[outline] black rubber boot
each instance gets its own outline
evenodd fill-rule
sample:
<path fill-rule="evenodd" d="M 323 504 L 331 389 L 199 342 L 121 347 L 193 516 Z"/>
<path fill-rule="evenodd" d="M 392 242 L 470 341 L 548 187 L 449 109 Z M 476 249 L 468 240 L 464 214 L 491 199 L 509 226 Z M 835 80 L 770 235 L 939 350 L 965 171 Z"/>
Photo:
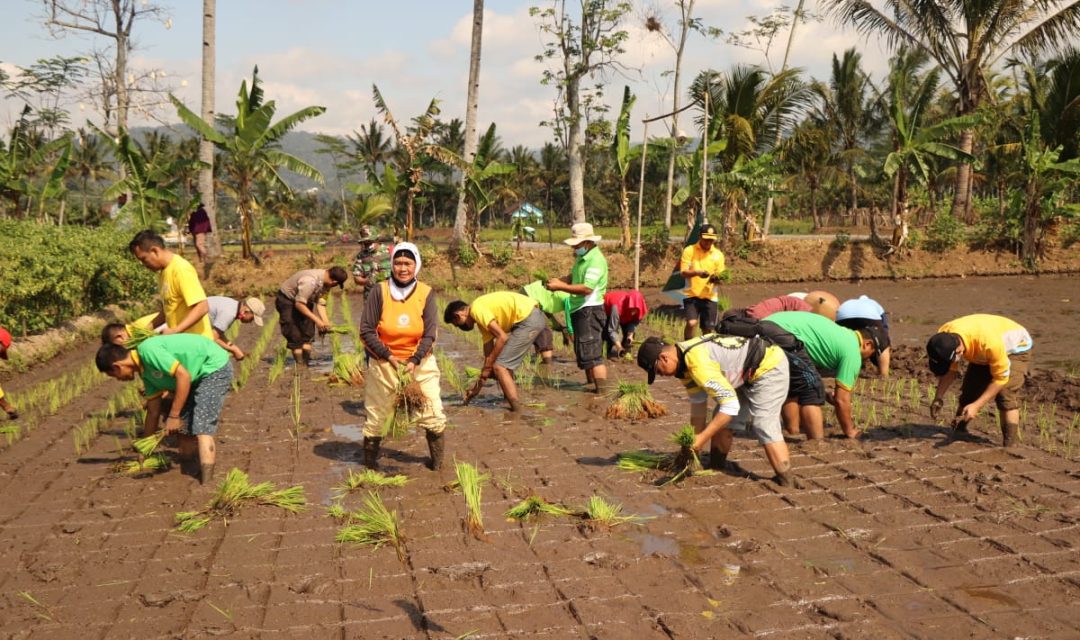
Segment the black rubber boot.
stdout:
<path fill-rule="evenodd" d="M 1015 446 L 1018 442 L 1018 437 L 1019 425 L 1014 423 L 1006 423 L 1001 428 L 1003 436 L 1003 446 L 1007 448 Z"/>
<path fill-rule="evenodd" d="M 365 437 L 363 443 L 363 466 L 367 467 L 374 470 L 378 469 L 378 459 L 382 437 Z"/>
<path fill-rule="evenodd" d="M 429 469 L 437 471 L 442 468 L 445 446 L 445 438 L 444 433 L 434 433 L 426 430 L 425 435 L 427 440 L 430 456 Z"/>
<path fill-rule="evenodd" d="M 713 450 L 710 454 L 708 468 L 711 470 L 721 471 L 727 468 L 727 454 L 719 452 L 718 450 Z"/>
<path fill-rule="evenodd" d="M 215 464 L 200 464 L 200 484 L 205 485 L 213 481 L 215 468 Z"/>

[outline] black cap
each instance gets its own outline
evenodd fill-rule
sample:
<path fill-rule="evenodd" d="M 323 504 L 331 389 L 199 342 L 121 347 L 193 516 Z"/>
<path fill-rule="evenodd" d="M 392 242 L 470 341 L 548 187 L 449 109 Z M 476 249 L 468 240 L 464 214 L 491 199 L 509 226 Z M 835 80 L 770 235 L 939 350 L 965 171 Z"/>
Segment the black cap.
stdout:
<path fill-rule="evenodd" d="M 949 370 L 955 356 L 955 352 L 962 342 L 958 334 L 941 332 L 931 337 L 926 346 L 930 370 L 937 376 L 945 375 Z"/>
<path fill-rule="evenodd" d="M 714 240 L 718 239 L 718 235 L 717 230 L 715 226 L 707 223 L 703 225 L 700 229 L 700 238 L 705 239 L 709 239 Z"/>
<path fill-rule="evenodd" d="M 889 340 L 888 336 L 882 327 L 871 325 L 860 327 L 858 330 L 862 339 L 869 339 L 873 345 L 874 349 L 873 353 L 869 357 L 870 361 L 877 366 L 879 357 L 882 351 L 889 346 Z"/>
<path fill-rule="evenodd" d="M 638 366 L 646 371 L 648 375 L 648 383 L 652 385 L 656 376 L 656 361 L 661 353 L 667 345 L 659 338 L 652 337 L 648 337 L 642 344 L 638 351 L 637 360 Z"/>

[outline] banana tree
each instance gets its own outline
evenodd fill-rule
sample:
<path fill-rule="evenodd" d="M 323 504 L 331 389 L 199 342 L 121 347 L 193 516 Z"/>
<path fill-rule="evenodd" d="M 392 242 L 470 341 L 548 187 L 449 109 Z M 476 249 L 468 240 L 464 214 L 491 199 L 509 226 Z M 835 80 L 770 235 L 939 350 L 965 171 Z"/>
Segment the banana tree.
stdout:
<path fill-rule="evenodd" d="M 325 112 L 325 106 L 310 106 L 299 110 L 273 123 L 277 105 L 273 100 L 265 101 L 258 75 L 258 67 L 254 68 L 249 92 L 247 81 L 242 82 L 236 102 L 237 115 L 221 119 L 226 125 L 224 131 L 220 131 L 193 112 L 174 96 L 170 97 L 182 121 L 223 152 L 226 161 L 222 167 L 221 184 L 236 201 L 241 223 L 243 258 L 252 258 L 251 235 L 254 215 L 259 209 L 255 187 L 259 181 L 267 181 L 276 189 L 291 191 L 278 172 L 281 167 L 323 185 L 324 178 L 316 168 L 303 160 L 281 150 L 278 146 L 285 135 L 303 122 Z"/>
<path fill-rule="evenodd" d="M 1040 119 L 1038 111 L 1033 110 L 1021 138 L 1021 149 L 1026 178 L 1022 202 L 1023 231 L 1021 238 L 1021 258 L 1030 269 L 1035 267 L 1043 252 L 1043 236 L 1055 218 L 1077 218 L 1080 214 L 1079 205 L 1063 203 L 1064 195 L 1080 176 L 1080 159 L 1074 158 L 1061 162 L 1062 146 L 1047 148 L 1040 131 Z"/>
<path fill-rule="evenodd" d="M 28 118 L 33 109 L 26 107 L 12 130 L 7 145 L 0 141 L 0 195 L 9 201 L 9 209 L 12 214 L 19 214 L 23 199 L 27 198 L 25 213 L 31 209 L 31 201 L 36 193 L 32 183 L 32 178 L 48 167 L 49 160 L 58 152 L 64 157 L 69 157 L 71 144 L 70 134 L 39 145 L 34 141 Z"/>
<path fill-rule="evenodd" d="M 627 186 L 627 177 L 631 162 L 641 155 L 641 146 L 631 147 L 629 140 L 630 132 L 630 117 L 636 98 L 626 85 L 624 92 L 620 113 L 615 125 L 615 130 L 611 150 L 620 178 L 620 192 L 619 203 L 620 209 L 621 243 L 624 250 L 630 249 L 631 244 L 629 192 Z"/>
<path fill-rule="evenodd" d="M 150 228 L 167 213 L 178 214 L 191 208 L 198 199 L 193 197 L 185 201 L 181 197 L 182 176 L 186 175 L 188 168 L 203 166 L 197 159 L 162 152 L 152 153 L 150 149 L 139 146 L 125 129 L 120 128 L 118 137 L 112 136 L 95 125 L 90 125 L 99 137 L 110 145 L 117 163 L 123 168 L 122 177 L 107 188 L 103 195 L 106 199 L 114 199 L 123 194 L 130 194 L 124 207 L 126 211 L 134 211 L 139 228 Z"/>

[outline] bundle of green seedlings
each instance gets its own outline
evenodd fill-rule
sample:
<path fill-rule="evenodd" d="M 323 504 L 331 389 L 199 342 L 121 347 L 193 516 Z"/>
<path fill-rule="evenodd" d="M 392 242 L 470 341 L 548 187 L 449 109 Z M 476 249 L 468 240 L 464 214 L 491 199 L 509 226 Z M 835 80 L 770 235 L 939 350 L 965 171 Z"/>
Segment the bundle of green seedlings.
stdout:
<path fill-rule="evenodd" d="M 428 402 L 420 386 L 403 367 L 398 370 L 398 378 L 394 394 L 392 408 L 383 425 L 383 437 L 397 438 L 406 435 L 413 420 L 427 408 Z"/>
<path fill-rule="evenodd" d="M 401 531 L 397 512 L 389 510 L 378 495 L 369 491 L 362 508 L 347 515 L 348 524 L 340 529 L 335 537 L 338 543 L 353 543 L 373 546 L 376 550 L 384 545 L 388 544 L 394 547 L 400 562 L 405 563 L 405 538 Z"/>
<path fill-rule="evenodd" d="M 134 350 L 143 342 L 147 339 L 155 336 L 158 334 L 151 329 L 137 326 L 132 326 L 129 332 L 129 338 L 123 345 L 126 350 Z"/>
<path fill-rule="evenodd" d="M 236 515 L 244 505 L 257 504 L 273 506 L 295 513 L 307 507 L 303 486 L 299 485 L 277 490 L 271 482 L 251 484 L 248 475 L 237 468 L 233 468 L 220 483 L 211 501 L 201 511 L 181 512 L 175 515 L 176 527 L 181 532 L 192 533 L 206 526 L 215 518 L 220 518 L 226 521 Z"/>
<path fill-rule="evenodd" d="M 365 468 L 358 472 L 349 470 L 345 479 L 333 488 L 339 497 L 358 489 L 363 488 L 402 487 L 408 482 L 408 477 L 404 475 L 396 475 L 388 476 L 379 471 L 368 468 Z"/>
<path fill-rule="evenodd" d="M 508 520 L 523 521 L 538 519 L 544 515 L 549 515 L 559 517 L 564 517 L 578 515 L 577 511 L 556 503 L 552 503 L 537 495 L 530 495 L 508 510 L 505 515 Z"/>
<path fill-rule="evenodd" d="M 163 441 L 167 434 L 163 429 L 151 435 L 131 441 L 132 448 L 141 456 L 145 458 L 151 456 Z"/>
<path fill-rule="evenodd" d="M 332 325 L 325 330 L 325 333 L 334 334 L 347 334 L 351 333 L 352 329 L 349 325 Z"/>
<path fill-rule="evenodd" d="M 579 514 L 590 527 L 609 529 L 624 524 L 642 525 L 649 517 L 634 514 L 624 515 L 621 504 L 610 502 L 599 496 L 594 495 L 590 497 Z"/>
<path fill-rule="evenodd" d="M 354 386 L 361 386 L 364 382 L 363 369 L 364 353 L 352 353 L 342 352 L 337 354 L 333 358 L 333 368 L 329 378 L 332 384 L 342 384 Z"/>
<path fill-rule="evenodd" d="M 607 418 L 618 419 L 627 418 L 632 419 L 655 418 L 667 415 L 666 406 L 653 399 L 647 383 L 624 382 L 620 381 L 617 388 L 616 397 L 608 407 L 605 414 Z"/>
<path fill-rule="evenodd" d="M 692 426 L 686 425 L 670 436 L 670 441 L 679 447 L 679 452 L 675 454 L 665 454 L 642 451 L 623 452 L 618 454 L 616 466 L 620 469 L 639 473 L 660 471 L 674 474 L 670 481 L 677 481 L 689 475 L 713 475 L 701 469 L 700 460 L 693 446 L 696 435 Z"/>
<path fill-rule="evenodd" d="M 479 540 L 485 539 L 481 508 L 481 501 L 482 487 L 491 477 L 487 474 L 481 475 L 473 465 L 462 462 L 455 465 L 457 480 L 457 487 L 465 498 L 466 508 L 465 529 L 474 537 Z"/>
<path fill-rule="evenodd" d="M 122 475 L 135 476 L 160 472 L 167 470 L 171 467 L 172 463 L 171 458 L 167 455 L 163 453 L 155 453 L 139 459 L 122 461 L 117 464 L 115 468 L 116 473 Z"/>
<path fill-rule="evenodd" d="M 442 378 L 458 395 L 463 396 L 468 389 L 467 379 L 463 377 L 455 361 L 442 349 L 436 346 L 435 353 L 437 362 Z"/>

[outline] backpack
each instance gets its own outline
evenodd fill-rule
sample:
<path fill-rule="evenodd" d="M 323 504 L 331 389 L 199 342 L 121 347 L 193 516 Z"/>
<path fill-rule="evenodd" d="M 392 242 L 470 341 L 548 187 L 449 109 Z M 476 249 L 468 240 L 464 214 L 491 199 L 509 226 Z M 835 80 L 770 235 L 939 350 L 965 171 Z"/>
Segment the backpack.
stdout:
<path fill-rule="evenodd" d="M 735 314 L 722 319 L 715 330 L 720 334 L 747 337 L 759 337 L 779 347 L 785 351 L 798 354 L 804 351 L 804 345 L 797 337 L 776 324 L 767 320 L 758 320 L 742 314 Z"/>
<path fill-rule="evenodd" d="M 715 333 L 701 336 L 697 341 L 683 349 L 679 349 L 680 367 L 685 367 L 684 360 L 686 354 L 692 349 L 706 343 L 717 342 L 729 337 L 744 338 L 748 341 L 747 353 L 743 365 L 743 369 L 740 375 L 743 381 L 747 382 L 755 375 L 769 345 L 766 339 L 756 336 L 727 336 Z"/>

